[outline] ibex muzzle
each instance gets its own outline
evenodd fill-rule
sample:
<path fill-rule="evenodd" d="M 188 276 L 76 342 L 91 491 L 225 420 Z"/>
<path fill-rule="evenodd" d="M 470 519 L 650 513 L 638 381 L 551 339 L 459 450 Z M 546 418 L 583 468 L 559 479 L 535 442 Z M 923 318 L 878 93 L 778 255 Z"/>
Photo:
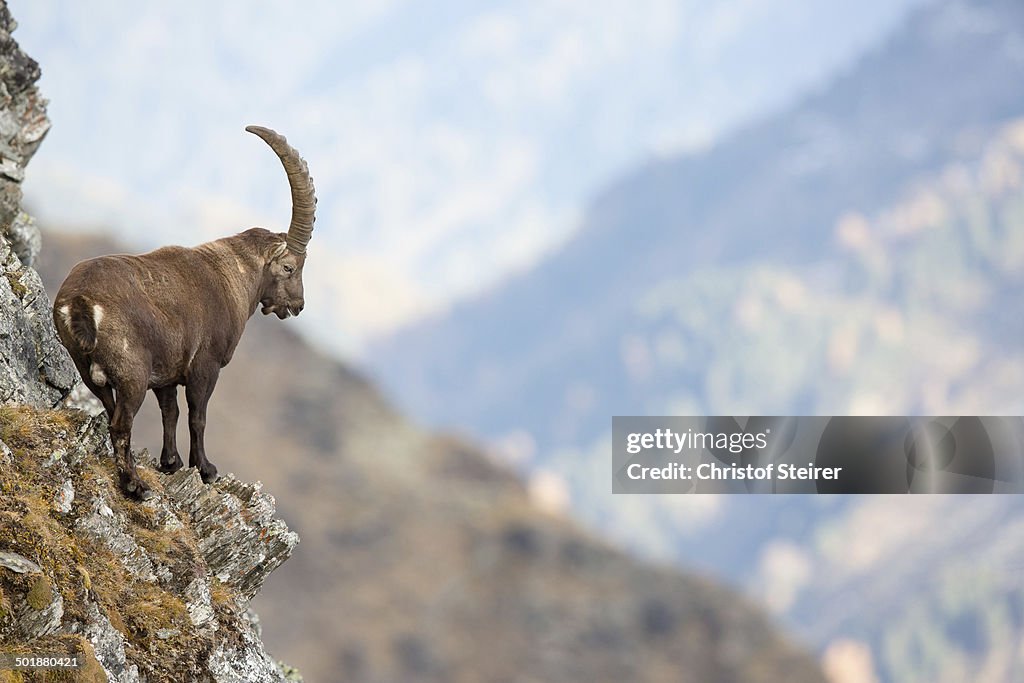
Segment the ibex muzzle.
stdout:
<path fill-rule="evenodd" d="M 190 467 L 198 467 L 204 482 L 216 480 L 217 469 L 206 457 L 204 445 L 207 405 L 221 370 L 231 359 L 247 321 L 259 306 L 264 314 L 275 313 L 281 320 L 300 313 L 304 306 L 302 274 L 313 226 L 316 202 L 314 186 L 305 162 L 282 136 L 264 127 L 250 126 L 245 129 L 263 139 L 279 156 L 287 173 L 292 196 L 292 215 L 288 233 L 273 233 L 260 227 L 191 248 L 165 247 L 143 255 L 109 255 L 77 263 L 63 283 L 54 301 L 54 320 L 61 341 L 69 351 L 86 385 L 101 400 L 109 418 L 112 444 L 122 487 L 129 496 L 142 500 L 151 494 L 137 473 L 131 449 L 131 426 L 149 388 L 155 393 L 162 412 L 164 437 L 159 469 L 169 474 L 183 467 L 176 445 L 177 387 L 183 384 L 189 411 Z"/>

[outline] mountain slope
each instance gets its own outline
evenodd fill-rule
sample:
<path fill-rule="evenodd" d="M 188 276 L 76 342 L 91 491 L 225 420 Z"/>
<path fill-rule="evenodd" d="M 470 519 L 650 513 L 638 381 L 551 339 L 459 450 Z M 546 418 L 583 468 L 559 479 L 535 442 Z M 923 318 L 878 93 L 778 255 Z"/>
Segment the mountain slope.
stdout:
<path fill-rule="evenodd" d="M 1012 116 L 1024 113 L 1024 90 L 1010 86 L 1023 78 L 1024 6 L 1012 0 L 948 1 L 925 5 L 881 47 L 845 75 L 797 107 L 740 132 L 704 154 L 653 163 L 621 180 L 595 200 L 574 239 L 547 261 L 484 296 L 455 307 L 450 314 L 409 329 L 374 347 L 368 358 L 372 370 L 412 413 L 434 423 L 458 426 L 492 438 L 525 429 L 543 451 L 585 443 L 606 427 L 609 415 L 647 412 L 663 398 L 632 380 L 644 353 L 637 350 L 630 318 L 646 292 L 665 279 L 734 265 L 815 263 L 828 254 L 834 242 L 833 226 L 851 208 L 868 214 L 898 200 L 915 178 L 950 163 L 979 156 L 985 141 Z M 797 413 L 811 409 L 807 400 L 772 404 L 768 410 Z M 697 378 L 689 380 L 701 410 L 712 410 Z"/>
<path fill-rule="evenodd" d="M 1014 579 L 1024 559 L 1020 538 L 1024 509 L 1014 497 L 983 498 L 611 496 L 608 481 L 611 414 L 1022 414 L 1021 302 L 1024 291 L 1024 94 L 1024 5 L 1003 0 L 931 2 L 873 55 L 802 105 L 753 127 L 703 155 L 654 163 L 631 175 L 597 199 L 574 241 L 540 267 L 442 317 L 402 333 L 376 349 L 370 366 L 416 415 L 484 435 L 526 470 L 562 484 L 579 519 L 641 553 L 698 568 L 744 587 L 826 654 L 855 659 L 881 681 L 904 683 L 1019 680 L 1024 669 L 1022 594 Z"/>
<path fill-rule="evenodd" d="M 447 681 L 541 680 L 548 681 L 823 681 L 813 661 L 777 635 L 765 617 L 736 595 L 706 580 L 639 563 L 579 530 L 574 524 L 536 507 L 517 478 L 461 441 L 424 432 L 394 413 L 362 378 L 306 344 L 278 320 L 252 319 L 231 364 L 225 369 L 211 404 L 207 432 L 208 453 L 220 470 L 263 480 L 276 495 L 280 513 L 304 539 L 289 562 L 271 578 L 255 606 L 269 618 L 263 631 L 267 646 L 315 680 L 374 681 L 399 680 Z M 122 250 L 109 242 L 49 234 L 40 262 L 44 280 L 52 289 L 79 258 Z M 136 444 L 158 447 L 160 422 L 154 401 L 149 400 L 136 422 Z"/>
<path fill-rule="evenodd" d="M 1018 415 L 1024 410 L 1020 389 L 1024 381 L 1020 305 L 1024 292 L 1024 121 L 1013 121 L 985 142 L 980 156 L 920 177 L 901 200 L 872 214 L 848 213 L 835 225 L 836 249 L 817 264 L 791 266 L 772 264 L 711 268 L 661 282 L 647 292 L 626 322 L 639 352 L 631 381 L 648 393 L 650 412 L 770 414 L 785 405 L 795 413 Z M 747 587 L 822 648 L 837 638 L 857 638 L 870 644 L 882 681 L 1016 680 L 1024 664 L 1024 651 L 1017 646 L 1024 624 L 1017 615 L 1022 596 L 1011 578 L 1024 558 L 1020 525 L 1024 508 L 1015 496 L 927 498 L 879 497 L 708 497 L 609 496 L 607 464 L 610 437 L 606 429 L 579 448 L 563 448 L 537 457 L 532 464 L 562 477 L 579 517 L 641 551 L 699 567 Z"/>

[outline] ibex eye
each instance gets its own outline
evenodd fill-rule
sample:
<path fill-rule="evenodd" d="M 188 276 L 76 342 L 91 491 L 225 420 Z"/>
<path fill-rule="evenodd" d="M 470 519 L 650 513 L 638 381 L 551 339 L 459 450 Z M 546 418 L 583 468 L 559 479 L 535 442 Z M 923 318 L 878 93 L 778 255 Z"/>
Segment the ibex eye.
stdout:
<path fill-rule="evenodd" d="M 294 272 L 295 268 L 293 266 L 289 265 L 284 265 L 283 267 L 285 271 L 285 272 L 290 274 Z"/>

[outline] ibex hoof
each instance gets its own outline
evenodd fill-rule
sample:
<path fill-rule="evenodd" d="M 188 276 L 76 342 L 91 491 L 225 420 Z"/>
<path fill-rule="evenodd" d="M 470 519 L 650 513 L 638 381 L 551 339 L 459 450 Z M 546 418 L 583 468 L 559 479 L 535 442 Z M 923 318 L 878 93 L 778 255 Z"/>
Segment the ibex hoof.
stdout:
<path fill-rule="evenodd" d="M 138 501 L 144 501 L 149 499 L 154 495 L 149 488 L 142 480 L 136 477 L 131 477 L 122 482 L 122 489 L 128 497 Z"/>
<path fill-rule="evenodd" d="M 183 468 L 183 463 L 180 456 L 176 456 L 172 459 L 165 460 L 162 456 L 157 468 L 161 473 L 168 474 L 172 474 Z"/>
<path fill-rule="evenodd" d="M 200 473 L 202 481 L 207 484 L 215 482 L 218 477 L 218 472 L 216 467 L 209 463 L 206 468 L 200 467 Z"/>

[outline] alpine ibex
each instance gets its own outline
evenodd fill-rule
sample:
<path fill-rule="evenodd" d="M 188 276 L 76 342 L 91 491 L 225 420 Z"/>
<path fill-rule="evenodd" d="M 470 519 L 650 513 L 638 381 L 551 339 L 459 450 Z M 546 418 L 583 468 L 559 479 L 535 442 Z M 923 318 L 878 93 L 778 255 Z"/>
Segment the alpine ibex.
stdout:
<path fill-rule="evenodd" d="M 263 139 L 279 157 L 288 175 L 292 201 L 291 222 L 287 233 L 273 233 L 260 227 L 191 248 L 167 246 L 143 255 L 108 255 L 77 263 L 63 283 L 54 301 L 54 321 L 61 341 L 69 351 L 86 385 L 101 401 L 109 418 L 111 439 L 122 488 L 129 496 L 142 500 L 151 495 L 137 472 L 131 449 L 131 426 L 149 388 L 153 390 L 162 411 L 163 439 L 159 470 L 168 474 L 183 467 L 176 445 L 177 387 L 184 384 L 189 413 L 190 445 L 189 466 L 198 467 L 204 483 L 216 480 L 217 470 L 204 453 L 207 405 L 221 370 L 231 359 L 248 320 L 260 304 L 264 315 L 275 313 L 281 320 L 300 313 L 304 306 L 302 272 L 313 227 L 316 197 L 306 163 L 281 135 L 264 127 L 250 126 L 245 129 Z"/>

